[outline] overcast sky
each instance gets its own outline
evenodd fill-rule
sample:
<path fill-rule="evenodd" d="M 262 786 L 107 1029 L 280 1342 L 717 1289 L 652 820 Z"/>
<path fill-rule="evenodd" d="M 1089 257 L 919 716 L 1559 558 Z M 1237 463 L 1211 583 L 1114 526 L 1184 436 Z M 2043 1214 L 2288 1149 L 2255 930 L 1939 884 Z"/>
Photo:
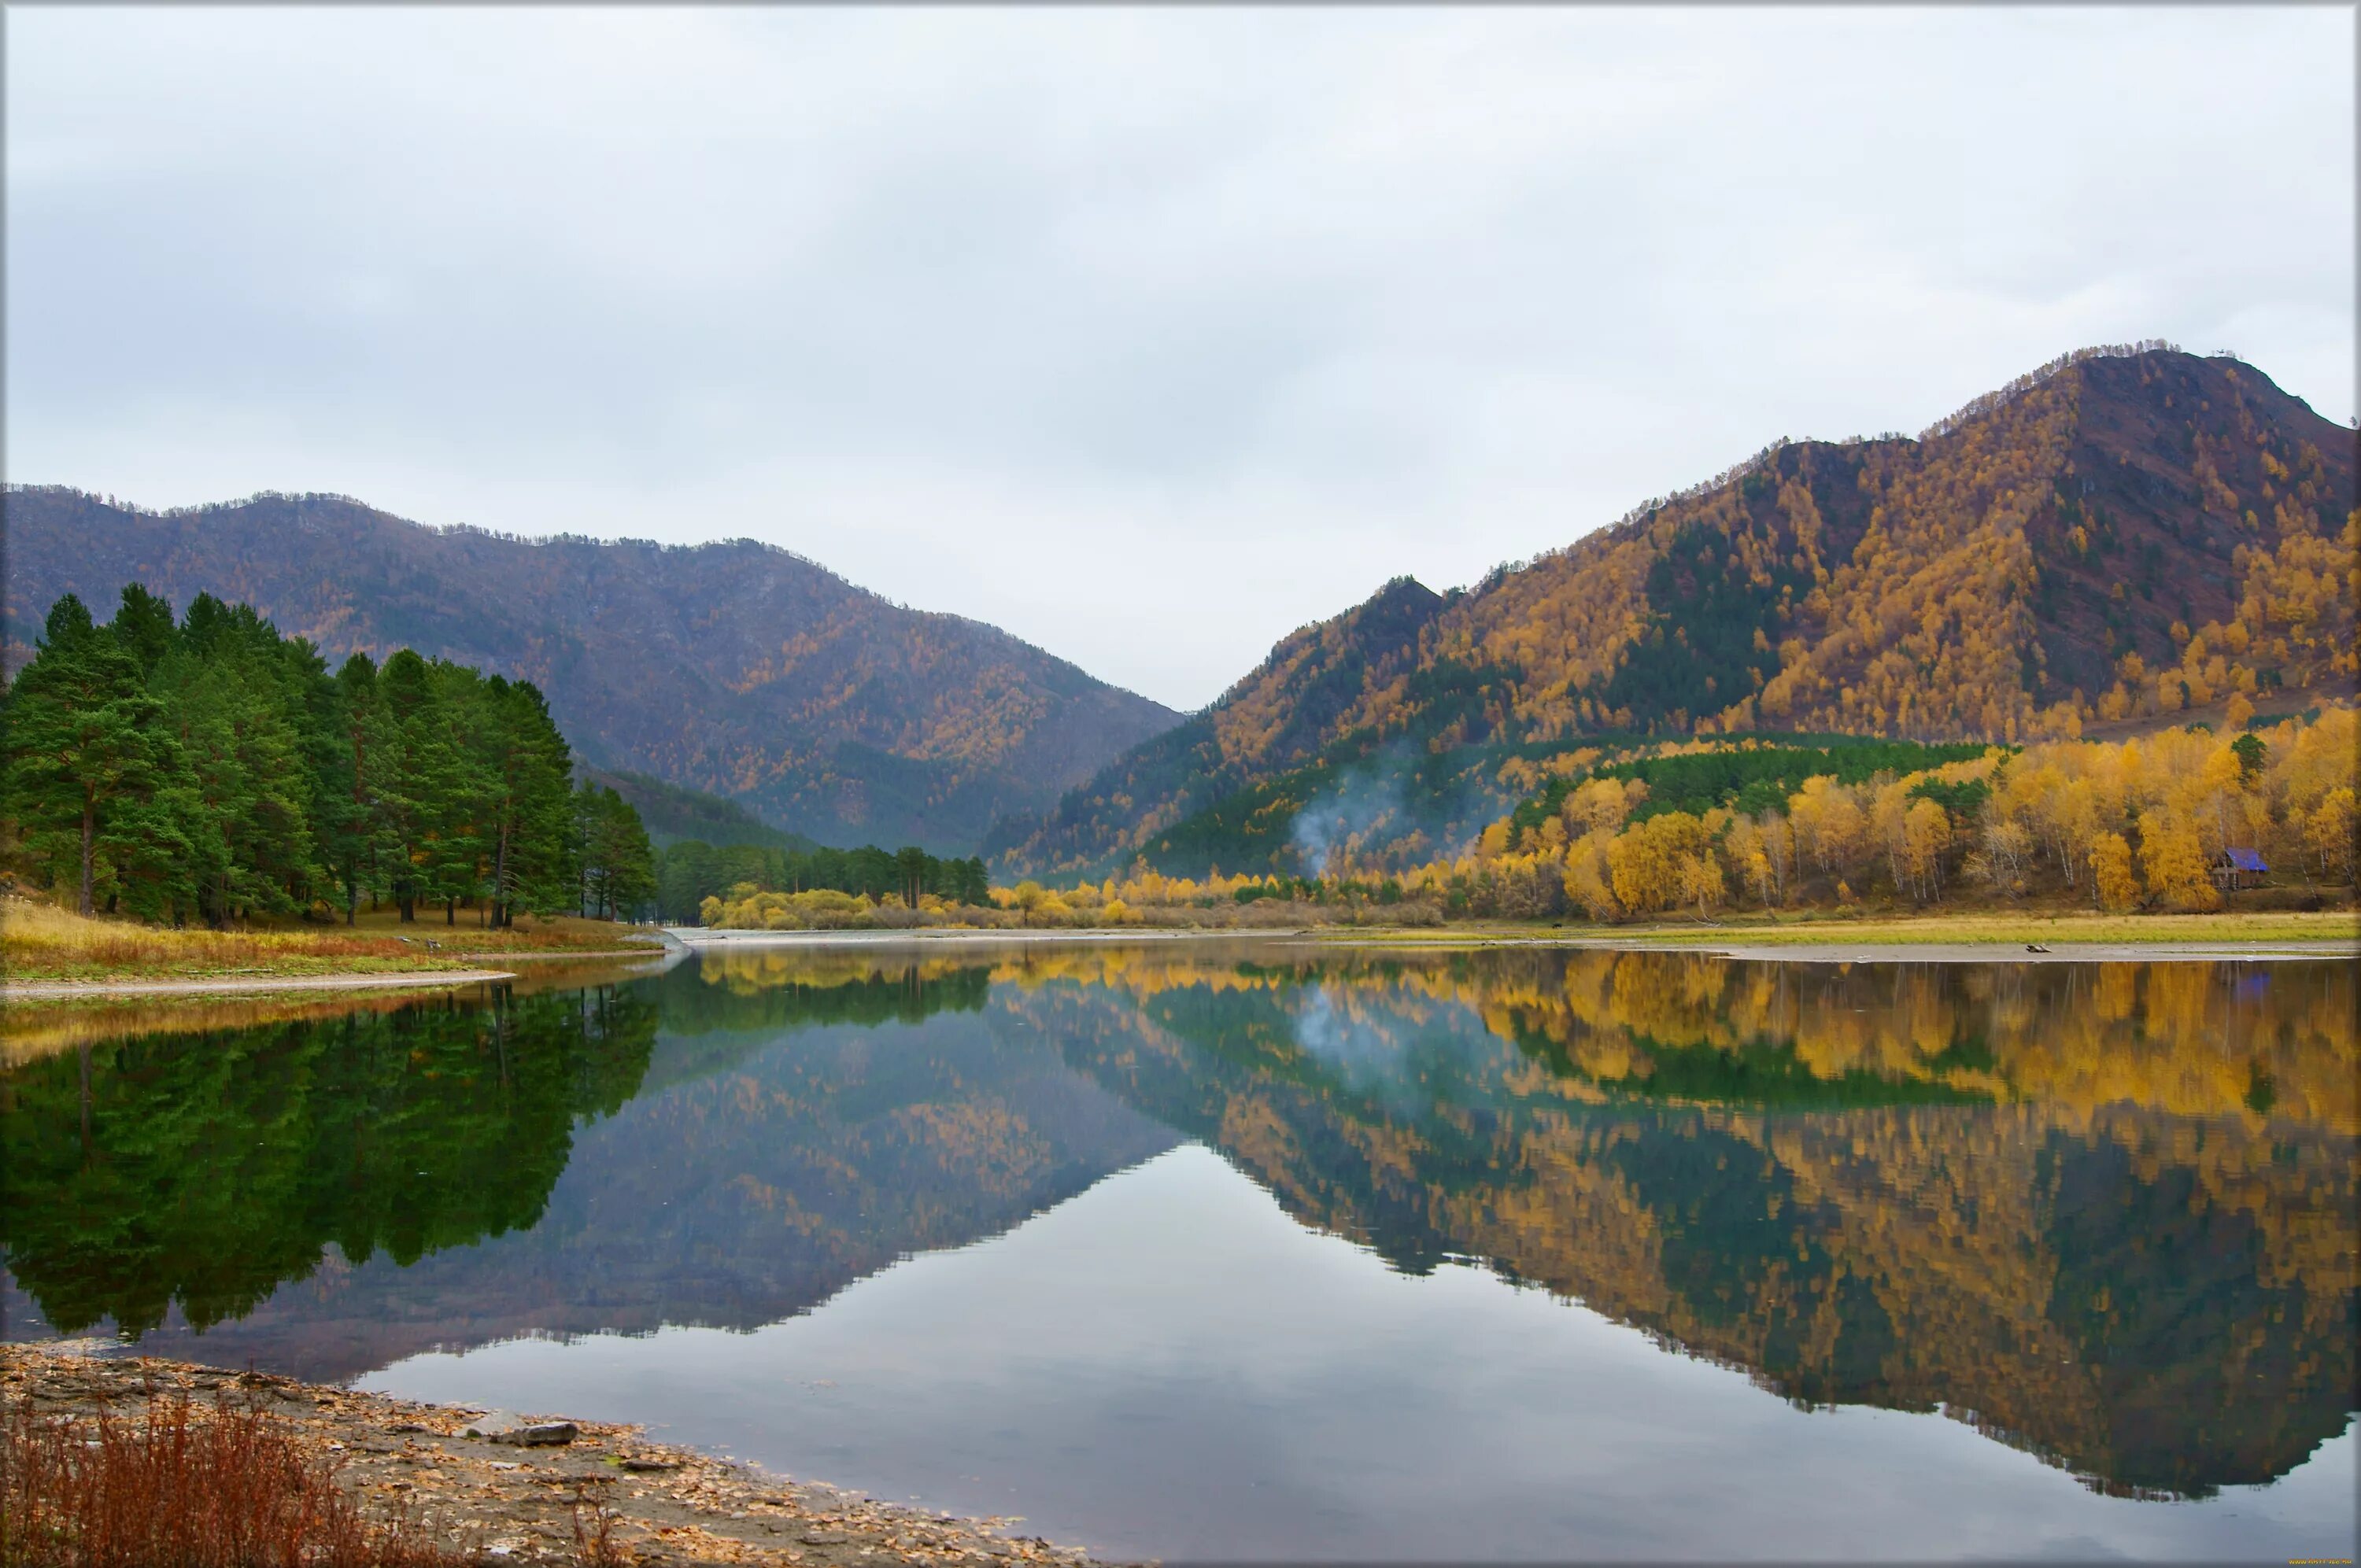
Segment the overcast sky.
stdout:
<path fill-rule="evenodd" d="M 2339 422 L 2355 412 L 2355 15 L 2351 9 L 1225 10 L 27 9 L 6 15 L 6 475 L 170 507 L 269 488 L 337 490 L 422 521 L 692 541 L 747 534 L 793 548 L 901 602 L 981 617 L 1177 708 L 1208 702 L 1285 633 L 1407 572 L 1441 589 L 1571 539 L 1786 436 L 1909 431 L 2073 345 L 2153 336 L 2240 354 Z"/>

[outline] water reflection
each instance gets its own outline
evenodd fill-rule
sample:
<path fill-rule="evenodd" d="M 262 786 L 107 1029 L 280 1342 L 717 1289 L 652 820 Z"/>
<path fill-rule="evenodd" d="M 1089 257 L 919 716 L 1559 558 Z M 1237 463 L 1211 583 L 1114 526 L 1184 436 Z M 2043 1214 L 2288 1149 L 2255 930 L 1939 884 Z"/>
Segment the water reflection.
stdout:
<path fill-rule="evenodd" d="M 1110 970 L 1096 981 L 1138 995 L 1135 1010 L 1093 1006 L 1091 985 L 1014 996 L 1087 1072 L 1230 1157 L 1304 1222 L 1360 1239 L 1411 1272 L 1466 1255 L 1725 1363 L 1795 1400 L 1954 1411 L 2117 1489 L 2191 1495 L 2280 1475 L 2342 1426 L 2356 1402 L 2354 969 L 2349 965 L 1794 966 L 1659 954 L 1577 953 L 1234 974 L 1213 986 L 1151 970 Z M 1287 1043 L 1333 1032 L 1337 1014 L 1392 1039 L 1399 1069 L 1380 1093 L 1330 1055 Z"/>
<path fill-rule="evenodd" d="M 195 1329 L 245 1314 L 283 1282 L 309 1276 L 330 1245 L 349 1261 L 384 1254 L 395 1265 L 534 1223 L 566 1166 L 577 1119 L 616 1113 L 639 1089 L 655 1029 L 655 1010 L 646 996 L 607 989 L 520 998 L 498 992 L 483 1005 L 446 1000 L 335 1018 L 89 1044 L 20 1066 L 0 1080 L 0 1143 L 7 1195 L 0 1234 L 11 1271 L 55 1327 L 71 1333 L 107 1320 L 130 1335 L 157 1327 L 173 1303 Z"/>
<path fill-rule="evenodd" d="M 774 950 L 720 954 L 631 985 L 106 1045 L 32 1061 L 0 1079 L 8 1190 L 1 1236 L 20 1299 L 61 1330 L 105 1320 L 179 1353 L 348 1376 L 431 1346 L 689 1323 L 747 1330 L 807 1310 L 902 1256 L 990 1238 L 1183 1140 L 1213 1148 L 1304 1225 L 1352 1240 L 1414 1276 L 1469 1258 L 1749 1376 L 1794 1403 L 1943 1411 L 2125 1496 L 2193 1496 L 2283 1475 L 2345 1427 L 2356 1403 L 2355 968 L 2349 964 L 1799 965 L 1592 950 L 1388 954 L 1266 946 L 1227 953 L 1173 946 L 1012 951 L 996 958 Z"/>

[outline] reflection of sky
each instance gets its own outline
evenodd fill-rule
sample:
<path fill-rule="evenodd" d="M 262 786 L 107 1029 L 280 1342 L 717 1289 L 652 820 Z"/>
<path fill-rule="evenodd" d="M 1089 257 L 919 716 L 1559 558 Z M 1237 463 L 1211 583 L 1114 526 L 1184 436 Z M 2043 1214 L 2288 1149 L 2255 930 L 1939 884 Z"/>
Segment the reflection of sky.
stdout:
<path fill-rule="evenodd" d="M 783 1471 L 967 1512 L 1025 1512 L 1025 1530 L 1112 1552 L 1180 1557 L 1534 1558 L 2285 1557 L 2351 1552 L 2356 1436 L 2349 1428 L 2280 1482 L 2188 1504 L 2101 1497 L 2067 1475 L 1942 1417 L 1855 1408 L 1804 1414 L 1731 1371 L 1664 1352 L 1638 1332 L 1466 1266 L 1407 1277 L 1350 1243 L 1303 1230 L 1268 1195 L 1210 1152 L 1192 1145 L 1126 1172 L 989 1243 L 912 1259 L 857 1284 L 813 1313 L 746 1334 L 670 1329 L 651 1337 L 508 1342 L 467 1354 L 416 1355 L 362 1382 L 403 1396 L 654 1423 L 656 1436 L 709 1446 Z"/>

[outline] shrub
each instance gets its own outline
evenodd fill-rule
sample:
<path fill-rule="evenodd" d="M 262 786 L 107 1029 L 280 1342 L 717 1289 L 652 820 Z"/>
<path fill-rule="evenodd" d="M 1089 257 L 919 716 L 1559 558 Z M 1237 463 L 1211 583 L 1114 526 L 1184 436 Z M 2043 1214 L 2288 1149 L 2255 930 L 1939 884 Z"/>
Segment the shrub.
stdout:
<path fill-rule="evenodd" d="M 290 1425 L 265 1410 L 216 1399 L 209 1408 L 151 1394 L 143 1411 L 128 1419 L 103 1412 L 93 1422 L 38 1415 L 27 1398 L 10 1399 L 0 1418 L 0 1559 L 13 1568 L 132 1568 L 152 1563 L 184 1568 L 440 1568 L 473 1560 L 425 1538 L 407 1512 L 382 1520 L 367 1519 L 338 1481 L 336 1455 L 307 1446 Z"/>

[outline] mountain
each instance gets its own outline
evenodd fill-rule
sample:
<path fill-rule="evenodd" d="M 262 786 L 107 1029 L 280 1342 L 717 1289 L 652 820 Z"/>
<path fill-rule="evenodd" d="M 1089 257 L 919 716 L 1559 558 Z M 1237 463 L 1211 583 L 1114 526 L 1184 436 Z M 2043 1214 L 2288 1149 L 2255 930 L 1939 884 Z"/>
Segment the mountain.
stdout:
<path fill-rule="evenodd" d="M 2236 688 L 2264 706 L 2274 688 L 2353 683 L 2356 439 L 2243 362 L 2146 345 L 2070 355 L 1973 402 L 1918 437 L 1780 443 L 1710 482 L 1638 509 L 1616 525 L 1446 596 L 1400 579 L 1343 617 L 1299 630 L 1206 711 L 1111 762 L 1045 816 L 996 823 L 985 849 L 1011 871 L 1096 872 L 1143 856 L 1169 872 L 1202 872 L 1213 852 L 1267 845 L 1275 869 L 1311 870 L 1320 837 L 1299 830 L 1308 812 L 1352 822 L 1390 813 L 1396 839 L 1447 850 L 1524 792 L 1499 776 L 1530 780 L 1532 762 L 1612 736 L 1773 730 L 2014 741 L 2205 704 Z"/>
<path fill-rule="evenodd" d="M 658 780 L 643 773 L 584 766 L 576 771 L 583 782 L 613 789 L 634 807 L 655 847 L 661 849 L 683 840 L 696 840 L 717 846 L 752 846 L 808 852 L 819 847 L 815 840 L 769 826 L 736 801 Z"/>
<path fill-rule="evenodd" d="M 919 842 L 940 853 L 970 850 L 994 816 L 1041 810 L 1115 754 L 1168 728 L 1178 716 L 993 628 L 958 617 L 907 610 L 785 551 L 744 540 L 685 547 L 571 537 L 527 540 L 465 527 L 426 528 L 338 497 L 274 495 L 158 514 L 60 488 L 12 487 L 5 498 L 7 656 L 21 666 L 49 603 L 71 590 L 105 616 L 125 583 L 137 579 L 182 608 L 199 590 L 249 604 L 337 660 L 357 650 L 381 656 L 402 645 L 534 682 L 585 761 L 739 800 L 774 825 L 831 844 Z"/>

